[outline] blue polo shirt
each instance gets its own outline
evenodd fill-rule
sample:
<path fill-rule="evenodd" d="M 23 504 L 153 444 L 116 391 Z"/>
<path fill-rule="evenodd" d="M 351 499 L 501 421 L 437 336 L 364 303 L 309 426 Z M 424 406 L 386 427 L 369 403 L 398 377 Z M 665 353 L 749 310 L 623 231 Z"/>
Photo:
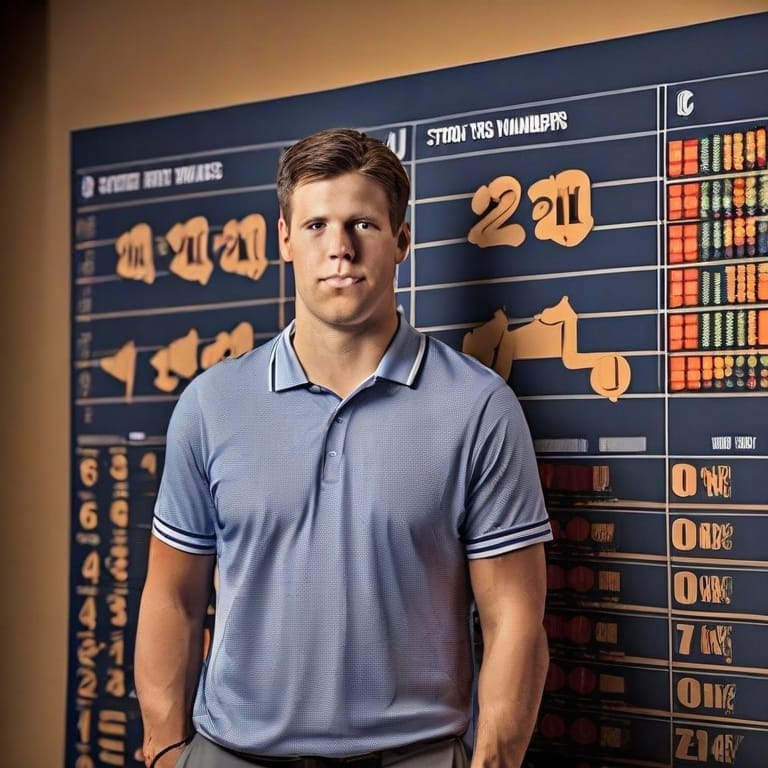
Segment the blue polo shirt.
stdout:
<path fill-rule="evenodd" d="M 179 400 L 169 426 L 165 465 L 153 522 L 153 534 L 167 544 L 189 553 L 216 553 L 219 572 L 215 635 L 202 671 L 194 711 L 196 729 L 215 742 L 239 750 L 268 755 L 351 755 L 464 732 L 471 716 L 472 663 L 468 616 L 471 602 L 467 560 L 501 554 L 552 538 L 527 425 L 514 394 L 499 376 L 475 360 L 415 331 L 401 316 L 398 331 L 374 374 L 344 399 L 308 381 L 291 345 L 291 326 L 271 342 L 240 357 L 221 362 L 191 382 Z"/>

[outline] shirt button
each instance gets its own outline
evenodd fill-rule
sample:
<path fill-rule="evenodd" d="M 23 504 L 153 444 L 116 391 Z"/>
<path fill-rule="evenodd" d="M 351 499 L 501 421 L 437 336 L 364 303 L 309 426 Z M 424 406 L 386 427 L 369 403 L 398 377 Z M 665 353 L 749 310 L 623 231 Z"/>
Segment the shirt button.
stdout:
<path fill-rule="evenodd" d="M 336 457 L 337 453 L 336 451 L 330 451 L 328 454 L 329 457 Z"/>

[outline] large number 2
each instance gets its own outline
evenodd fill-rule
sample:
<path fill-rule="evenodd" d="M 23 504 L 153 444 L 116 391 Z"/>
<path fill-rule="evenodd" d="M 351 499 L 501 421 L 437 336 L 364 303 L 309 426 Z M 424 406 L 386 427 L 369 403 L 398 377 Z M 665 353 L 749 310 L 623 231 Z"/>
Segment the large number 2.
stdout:
<path fill-rule="evenodd" d="M 479 215 L 485 212 L 492 203 L 497 203 L 482 219 L 473 226 L 468 235 L 469 242 L 482 247 L 487 247 L 500 245 L 519 246 L 525 239 L 525 232 L 521 224 L 510 224 L 502 226 L 515 212 L 521 200 L 521 184 L 516 178 L 509 176 L 496 177 L 489 185 L 483 185 L 477 189 L 472 198 L 471 205 L 473 212 Z"/>

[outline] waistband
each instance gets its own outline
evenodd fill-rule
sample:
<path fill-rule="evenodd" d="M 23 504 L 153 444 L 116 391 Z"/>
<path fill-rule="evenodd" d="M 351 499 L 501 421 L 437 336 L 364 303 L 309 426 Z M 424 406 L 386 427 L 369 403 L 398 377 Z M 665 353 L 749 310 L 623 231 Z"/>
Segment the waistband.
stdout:
<path fill-rule="evenodd" d="M 419 742 L 381 751 L 341 757 L 332 757 L 308 755 L 304 756 L 269 756 L 242 752 L 216 744 L 218 748 L 246 762 L 270 768 L 382 768 L 403 759 L 460 740 L 457 735 Z"/>

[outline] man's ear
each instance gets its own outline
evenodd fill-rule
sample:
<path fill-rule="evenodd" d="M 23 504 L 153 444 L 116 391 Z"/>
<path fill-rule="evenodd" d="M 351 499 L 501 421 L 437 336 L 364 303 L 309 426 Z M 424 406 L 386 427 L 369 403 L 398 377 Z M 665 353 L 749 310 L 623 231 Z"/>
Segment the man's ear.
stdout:
<path fill-rule="evenodd" d="M 411 240 L 411 236 L 409 224 L 404 221 L 397 236 L 397 246 L 398 250 L 396 258 L 396 263 L 399 264 L 405 260 L 409 251 Z"/>
<path fill-rule="evenodd" d="M 286 262 L 291 262 L 292 258 L 290 244 L 290 235 L 289 226 L 281 213 L 278 222 L 278 239 L 279 251 L 282 259 Z"/>

